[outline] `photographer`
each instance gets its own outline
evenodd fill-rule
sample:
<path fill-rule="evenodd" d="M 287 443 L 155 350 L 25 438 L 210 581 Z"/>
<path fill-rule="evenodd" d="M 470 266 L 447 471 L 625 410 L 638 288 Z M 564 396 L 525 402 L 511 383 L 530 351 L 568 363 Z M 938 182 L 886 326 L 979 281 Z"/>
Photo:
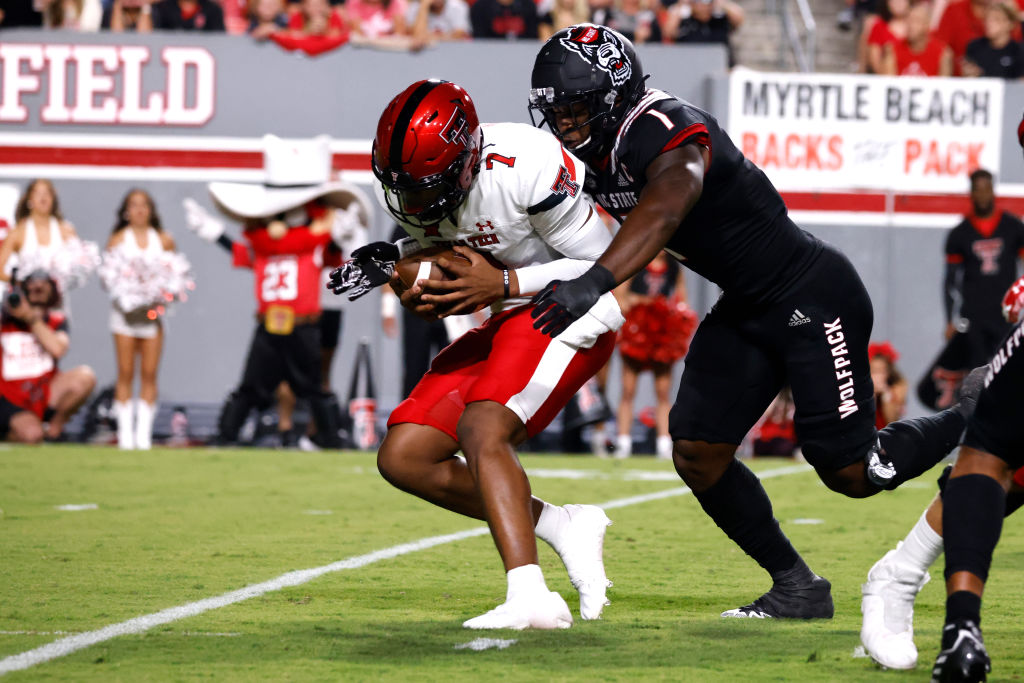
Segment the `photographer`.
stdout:
<path fill-rule="evenodd" d="M 63 372 L 57 371 L 57 364 L 70 348 L 66 317 L 57 310 L 62 302 L 56 283 L 45 271 L 37 270 L 24 277 L 4 300 L 0 323 L 0 436 L 20 443 L 37 443 L 43 440 L 59 441 L 66 422 L 88 398 L 96 383 L 94 372 L 85 365 Z"/>

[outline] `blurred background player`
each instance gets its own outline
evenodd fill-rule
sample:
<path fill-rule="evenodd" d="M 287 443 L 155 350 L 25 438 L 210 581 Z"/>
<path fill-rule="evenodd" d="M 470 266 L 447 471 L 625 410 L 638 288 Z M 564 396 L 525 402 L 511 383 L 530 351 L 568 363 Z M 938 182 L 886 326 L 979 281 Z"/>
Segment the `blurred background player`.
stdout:
<path fill-rule="evenodd" d="M 95 386 L 95 375 L 89 366 L 82 365 L 66 371 L 58 371 L 58 362 L 68 351 L 70 344 L 66 317 L 61 311 L 61 298 L 56 281 L 45 271 L 33 271 L 20 280 L 5 298 L 0 316 L 0 346 L 3 350 L 0 372 L 0 425 L 8 440 L 24 443 L 60 440 L 65 424 L 88 398 Z"/>
<path fill-rule="evenodd" d="M 970 198 L 972 210 L 948 235 L 945 246 L 946 270 L 943 286 L 943 298 L 946 323 L 943 334 L 948 343 L 918 386 L 918 394 L 923 403 L 937 409 L 947 408 L 955 398 L 963 378 L 970 369 L 986 362 L 1009 328 L 999 309 L 1000 298 L 1017 277 L 1020 260 L 1024 252 L 1024 225 L 1017 217 L 997 207 L 992 173 L 979 168 L 970 175 Z"/>
<path fill-rule="evenodd" d="M 802 453 L 828 488 L 852 497 L 872 497 L 928 470 L 956 445 L 966 419 L 957 409 L 875 429 L 875 400 L 866 353 L 874 314 L 866 289 L 846 255 L 794 225 L 780 196 L 762 172 L 741 154 L 713 116 L 669 94 L 646 86 L 646 76 L 630 42 L 607 27 L 584 24 L 557 33 L 540 49 L 531 78 L 530 108 L 588 167 L 586 189 L 622 224 L 608 249 L 588 271 L 575 279 L 552 281 L 534 298 L 536 326 L 553 337 L 580 318 L 598 298 L 639 271 L 663 249 L 723 289 L 723 295 L 695 332 L 670 420 L 675 469 L 716 524 L 772 576 L 772 589 L 751 603 L 721 613 L 726 618 L 832 618 L 834 608 L 828 581 L 812 572 L 782 532 L 759 478 L 736 458 L 737 447 L 788 380 L 793 392 L 796 431 Z"/>
<path fill-rule="evenodd" d="M 568 628 L 574 620 L 563 598 L 548 588 L 539 565 L 535 533 L 558 552 L 580 597 L 581 617 L 598 619 L 606 602 L 607 581 L 602 560 L 603 533 L 610 522 L 601 508 L 585 505 L 554 506 L 531 496 L 530 484 L 514 450 L 518 444 L 542 431 L 589 377 L 609 359 L 622 317 L 612 294 L 605 295 L 573 329 L 554 341 L 532 329 L 527 296 L 550 278 L 582 272 L 609 242 L 609 235 L 581 186 L 583 167 L 552 137 L 524 124 L 503 123 L 481 126 L 473 102 L 464 89 L 446 81 L 426 80 L 414 83 L 388 103 L 380 119 L 371 157 L 381 203 L 411 237 L 395 243 L 375 242 L 354 251 L 352 260 L 332 274 L 334 291 L 356 298 L 391 280 L 396 261 L 431 245 L 475 244 L 480 251 L 455 246 L 471 263 L 438 262 L 455 280 L 421 280 L 401 294 L 402 304 L 427 318 L 469 313 L 490 305 L 492 317 L 454 341 L 435 358 L 429 371 L 390 416 L 387 434 L 378 452 L 378 469 L 396 487 L 459 514 L 487 521 L 507 574 L 506 602 L 462 625 L 472 629 Z"/>

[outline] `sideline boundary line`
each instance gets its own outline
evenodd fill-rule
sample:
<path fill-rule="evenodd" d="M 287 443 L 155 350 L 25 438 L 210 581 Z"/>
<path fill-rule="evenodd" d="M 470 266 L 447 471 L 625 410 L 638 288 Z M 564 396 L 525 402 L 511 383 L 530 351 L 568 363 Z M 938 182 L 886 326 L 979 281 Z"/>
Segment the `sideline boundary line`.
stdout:
<path fill-rule="evenodd" d="M 289 572 L 270 580 L 249 586 L 217 596 L 181 605 L 131 619 L 96 630 L 65 637 L 34 649 L 0 659 L 0 675 L 29 668 L 73 653 L 91 646 L 120 636 L 139 634 L 158 626 L 244 601 L 271 592 L 304 584 L 326 574 L 358 568 L 384 560 L 470 538 L 487 534 L 488 528 L 483 526 L 454 533 L 426 538 L 357 556 L 319 567 Z M 614 509 L 689 494 L 690 488 L 680 487 L 658 492 L 614 500 L 599 505 L 605 509 Z M 758 479 L 768 479 L 813 470 L 809 465 L 801 464 L 767 470 L 758 474 Z"/>

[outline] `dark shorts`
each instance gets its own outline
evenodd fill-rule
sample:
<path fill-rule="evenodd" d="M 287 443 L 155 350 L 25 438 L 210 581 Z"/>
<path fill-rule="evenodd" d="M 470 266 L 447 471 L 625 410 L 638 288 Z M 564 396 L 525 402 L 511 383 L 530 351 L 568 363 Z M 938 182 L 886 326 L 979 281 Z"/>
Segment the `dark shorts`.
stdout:
<path fill-rule="evenodd" d="M 277 385 L 286 380 L 297 397 L 304 398 L 321 395 L 320 334 L 319 322 L 295 325 L 293 332 L 286 335 L 271 334 L 261 325 L 257 326 L 249 349 L 240 390 L 251 397 L 255 405 L 264 408 L 272 403 Z"/>
<path fill-rule="evenodd" d="M 321 314 L 320 320 L 321 342 L 321 348 L 335 349 L 338 346 L 342 327 L 343 313 L 341 309 L 324 309 Z"/>
<path fill-rule="evenodd" d="M 976 409 L 969 421 L 963 444 L 994 455 L 1015 467 L 1024 467 L 1024 323 L 1017 325 L 1005 338 L 990 361 L 986 385 L 979 397 Z"/>
<path fill-rule="evenodd" d="M 802 285 L 779 302 L 757 306 L 724 295 L 697 329 L 688 354 L 677 398 L 670 415 L 670 430 L 674 439 L 739 444 L 786 383 L 792 387 L 797 440 L 807 461 L 818 470 L 837 470 L 862 458 L 876 438 L 874 394 L 867 353 L 874 315 L 867 291 L 848 258 L 829 246 L 802 279 Z"/>
<path fill-rule="evenodd" d="M 0 397 L 0 439 L 6 439 L 10 428 L 10 422 L 15 415 L 22 412 L 32 412 L 24 408 L 17 406 L 4 397 Z"/>

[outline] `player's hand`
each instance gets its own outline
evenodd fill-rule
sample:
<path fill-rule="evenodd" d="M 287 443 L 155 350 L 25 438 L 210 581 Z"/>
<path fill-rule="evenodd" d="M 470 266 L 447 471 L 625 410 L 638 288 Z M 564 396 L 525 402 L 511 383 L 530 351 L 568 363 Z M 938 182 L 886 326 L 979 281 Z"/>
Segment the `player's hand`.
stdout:
<path fill-rule="evenodd" d="M 452 276 L 453 280 L 423 280 L 417 283 L 424 290 L 420 300 L 426 304 L 432 304 L 435 310 L 441 312 L 439 317 L 466 314 L 478 311 L 504 297 L 504 279 L 502 271 L 495 267 L 481 254 L 464 246 L 456 245 L 453 250 L 469 259 L 469 264 L 460 260 L 438 259 L 437 265 Z"/>
<path fill-rule="evenodd" d="M 212 216 L 192 198 L 184 198 L 183 203 L 185 214 L 186 226 L 200 238 L 211 243 L 216 242 L 223 234 L 225 230 L 225 223 Z"/>
<path fill-rule="evenodd" d="M 530 314 L 535 320 L 533 327 L 552 337 L 556 337 L 589 310 L 604 293 L 613 289 L 616 283 L 612 273 L 599 264 L 595 264 L 592 268 L 579 277 L 566 281 L 554 280 L 532 298 L 532 302 L 535 306 Z"/>
<path fill-rule="evenodd" d="M 420 280 L 400 294 L 399 300 L 402 306 L 409 310 L 422 319 L 430 322 L 439 320 L 442 316 L 439 313 L 434 304 L 422 301 L 422 296 L 424 292 L 422 285 L 427 280 Z"/>
<path fill-rule="evenodd" d="M 1005 319 L 1010 323 L 1015 324 L 1021 321 L 1024 308 L 1024 277 L 1021 277 L 1009 288 L 1004 296 L 1002 303 L 1002 311 Z"/>
<path fill-rule="evenodd" d="M 399 258 L 399 251 L 397 246 L 389 242 L 380 241 L 368 244 L 353 251 L 351 259 L 330 273 L 327 288 L 337 295 L 347 293 L 350 301 L 357 300 L 373 289 L 389 282 L 393 276 L 395 264 Z"/>

